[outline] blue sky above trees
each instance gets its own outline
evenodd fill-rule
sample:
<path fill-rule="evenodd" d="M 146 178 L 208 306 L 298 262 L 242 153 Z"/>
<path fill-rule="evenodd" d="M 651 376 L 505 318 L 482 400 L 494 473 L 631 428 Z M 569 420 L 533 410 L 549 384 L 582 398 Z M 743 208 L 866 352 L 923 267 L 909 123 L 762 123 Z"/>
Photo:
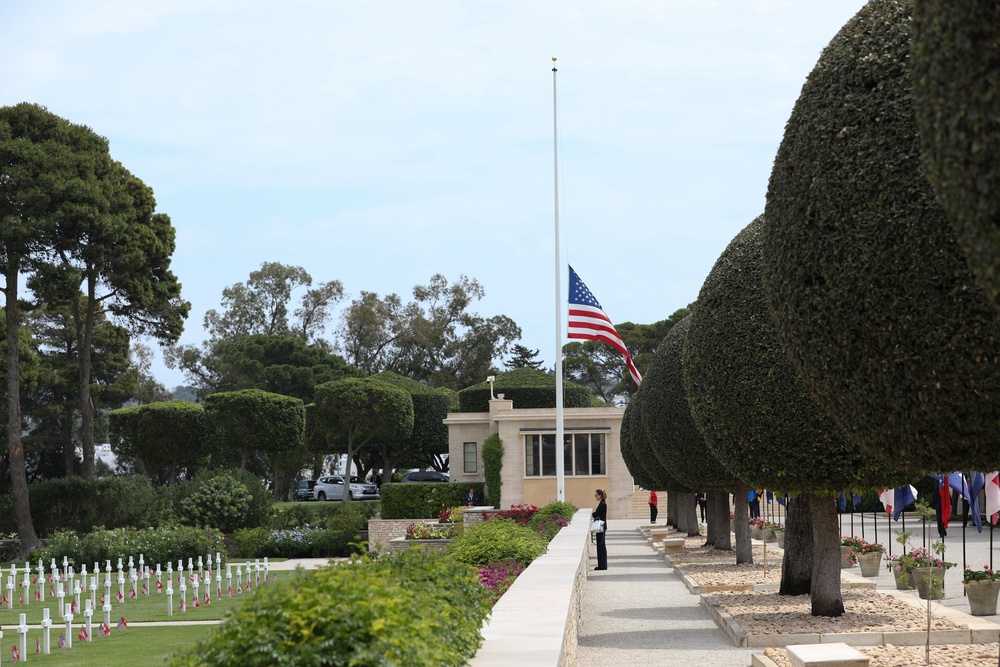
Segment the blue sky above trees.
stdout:
<path fill-rule="evenodd" d="M 285 4 L 212 0 L 49 2 L 11 0 L 0 9 L 0 106 L 31 101 L 109 138 L 112 155 L 155 190 L 159 211 L 169 214 L 178 233 L 173 268 L 193 306 L 181 343 L 200 343 L 204 311 L 219 307 L 220 292 L 269 260 L 303 267 L 318 281 L 340 279 L 351 298 L 363 290 L 402 295 L 437 272 L 454 281 L 461 273 L 479 279 L 488 294 L 472 310 L 512 317 L 523 329 L 523 342 L 550 365 L 554 357 L 552 326 L 552 54 L 559 57 L 563 239 L 568 258 L 615 321 L 654 322 L 693 301 L 712 264 L 736 233 L 763 210 L 767 182 L 781 134 L 804 79 L 833 35 L 864 3 L 860 0 L 757 0 L 569 3 L 449 2 L 296 2 Z M 169 387 L 183 382 L 181 373 L 156 366 L 157 377 Z"/>

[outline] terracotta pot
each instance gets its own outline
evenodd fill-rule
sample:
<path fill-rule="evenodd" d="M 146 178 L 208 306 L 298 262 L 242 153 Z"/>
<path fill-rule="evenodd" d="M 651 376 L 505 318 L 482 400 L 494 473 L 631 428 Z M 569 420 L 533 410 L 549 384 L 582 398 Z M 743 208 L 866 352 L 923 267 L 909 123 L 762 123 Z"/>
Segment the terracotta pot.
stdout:
<path fill-rule="evenodd" d="M 966 591 L 970 607 L 970 613 L 975 616 L 991 616 L 996 615 L 997 611 L 998 593 L 1000 593 L 1000 581 L 971 581 L 965 584 Z"/>
<path fill-rule="evenodd" d="M 862 577 L 877 577 L 879 574 L 879 569 L 882 556 L 882 552 L 873 552 L 869 553 L 863 553 L 858 555 Z"/>
<path fill-rule="evenodd" d="M 928 573 L 928 568 L 924 567 L 919 567 L 911 571 L 910 575 L 913 580 L 919 596 L 922 599 L 928 599 L 933 592 L 933 599 L 942 599 L 944 596 L 944 578 L 945 568 L 941 567 L 932 567 Z"/>

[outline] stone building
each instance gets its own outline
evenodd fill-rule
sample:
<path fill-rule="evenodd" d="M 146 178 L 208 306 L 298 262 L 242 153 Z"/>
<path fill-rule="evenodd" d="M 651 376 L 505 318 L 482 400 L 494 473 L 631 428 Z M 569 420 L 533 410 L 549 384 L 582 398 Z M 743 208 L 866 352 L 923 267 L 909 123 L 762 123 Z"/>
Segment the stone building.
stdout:
<path fill-rule="evenodd" d="M 489 400 L 489 413 L 449 413 L 445 422 L 449 430 L 449 473 L 452 482 L 484 481 L 482 447 L 484 439 L 497 432 L 504 446 L 501 491 L 501 508 L 517 504 L 544 505 L 556 500 L 556 433 L 555 408 L 515 409 L 511 400 L 495 398 Z M 607 491 L 609 519 L 631 515 L 635 488 L 620 451 L 620 432 L 624 409 L 615 407 L 564 408 L 565 464 L 565 500 L 580 508 L 595 506 L 594 491 L 599 487 Z"/>

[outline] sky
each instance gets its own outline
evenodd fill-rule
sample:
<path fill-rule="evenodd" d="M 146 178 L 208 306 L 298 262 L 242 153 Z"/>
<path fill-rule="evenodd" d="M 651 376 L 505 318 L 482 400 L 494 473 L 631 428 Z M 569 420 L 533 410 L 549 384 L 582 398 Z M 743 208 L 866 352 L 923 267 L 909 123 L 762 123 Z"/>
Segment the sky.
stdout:
<path fill-rule="evenodd" d="M 658 322 L 693 301 L 717 257 L 736 234 L 763 210 L 772 162 L 802 83 L 833 36 L 864 4 L 861 0 L 423 1 L 291 0 L 279 3 L 254 0 L 0 0 L 0 106 L 29 101 L 109 138 L 111 155 L 155 190 L 158 211 L 170 215 L 177 235 L 172 267 L 192 308 L 180 343 L 201 344 L 205 310 L 219 308 L 222 291 L 268 261 L 301 266 L 317 281 L 341 280 L 350 300 L 364 291 L 412 298 L 411 289 L 439 272 L 452 282 L 464 274 L 481 282 L 487 295 L 470 309 L 484 316 L 508 315 L 522 328 L 522 342 L 550 366 L 555 360 L 553 56 L 557 57 L 561 265 L 572 264 L 614 322 Z M 185 382 L 183 374 L 156 361 L 153 372 L 168 388 Z M 339 314 L 326 330 L 332 339 Z"/>

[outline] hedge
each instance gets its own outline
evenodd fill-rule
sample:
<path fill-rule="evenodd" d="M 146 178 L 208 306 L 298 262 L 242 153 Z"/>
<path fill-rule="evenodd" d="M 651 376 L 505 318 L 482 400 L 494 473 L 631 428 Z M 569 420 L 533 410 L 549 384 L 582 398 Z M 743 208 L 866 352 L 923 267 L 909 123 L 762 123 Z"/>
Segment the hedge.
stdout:
<path fill-rule="evenodd" d="M 53 559 L 60 564 L 64 556 L 77 567 L 97 562 L 102 564 L 109 559 L 115 563 L 119 557 L 126 561 L 129 556 L 143 555 L 146 563 L 152 566 L 188 558 L 218 553 L 225 554 L 222 535 L 218 530 L 178 527 L 136 530 L 127 528 L 109 530 L 99 529 L 82 536 L 72 531 L 66 531 L 55 534 L 44 548 L 34 550 L 27 559 L 33 562 L 39 559 L 46 563 Z"/>
<path fill-rule="evenodd" d="M 512 401 L 517 409 L 535 408 L 555 408 L 555 377 L 545 372 L 526 368 L 519 368 L 496 375 L 492 390 L 496 394 L 504 394 L 504 398 Z M 488 412 L 491 395 L 491 388 L 489 382 L 482 382 L 459 391 L 459 412 Z M 564 382 L 563 390 L 564 408 L 591 407 L 593 403 L 593 393 L 587 388 L 571 382 Z"/>
<path fill-rule="evenodd" d="M 384 483 L 381 488 L 381 519 L 437 519 L 443 508 L 465 505 L 465 497 L 470 487 L 479 499 L 483 497 L 484 484 L 480 482 L 453 482 L 449 483 Z"/>
<path fill-rule="evenodd" d="M 442 557 L 411 550 L 394 558 L 375 560 L 361 559 L 306 573 L 278 586 L 263 588 L 227 618 L 207 640 L 198 643 L 173 663 L 175 667 L 457 667 L 467 664 L 482 643 L 480 628 L 489 610 L 476 568 Z"/>
<path fill-rule="evenodd" d="M 910 70 L 911 2 L 872 0 L 843 28 L 824 51 L 797 101 L 775 160 L 767 195 L 763 252 L 765 289 L 780 341 L 816 400 L 873 456 L 910 465 L 915 473 L 961 469 L 995 470 L 1000 464 L 1000 323 L 995 309 L 970 272 L 964 253 L 923 169 Z"/>
<path fill-rule="evenodd" d="M 508 518 L 495 518 L 475 525 L 452 539 L 445 553 L 451 558 L 466 564 L 490 566 L 506 561 L 516 561 L 526 566 L 546 551 L 546 542 L 538 535 L 534 529 Z"/>
<path fill-rule="evenodd" d="M 155 489 L 147 476 L 135 476 L 92 478 L 72 477 L 53 479 L 29 485 L 29 498 L 33 524 L 37 534 L 44 537 L 58 530 L 70 530 L 88 532 L 98 526 L 110 528 L 151 526 L 158 524 L 166 504 L 162 489 Z M 0 497 L 0 533 L 17 533 L 14 516 L 12 495 L 6 494 Z"/>
<path fill-rule="evenodd" d="M 501 499 L 502 461 L 504 453 L 504 446 L 498 434 L 491 434 L 483 443 L 482 450 L 485 484 L 488 504 L 494 507 L 500 507 Z"/>

